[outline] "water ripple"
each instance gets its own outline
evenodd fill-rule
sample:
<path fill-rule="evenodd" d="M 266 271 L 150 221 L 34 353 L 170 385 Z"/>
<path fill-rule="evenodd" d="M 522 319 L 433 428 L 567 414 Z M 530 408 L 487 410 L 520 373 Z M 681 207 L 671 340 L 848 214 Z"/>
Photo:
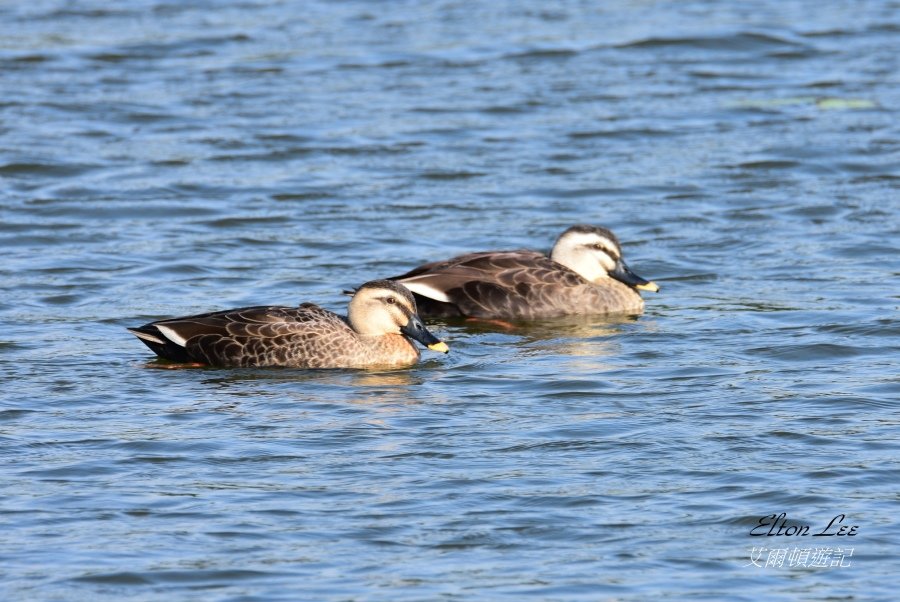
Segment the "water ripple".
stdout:
<path fill-rule="evenodd" d="M 257 2 L 179 3 L 144 0 L 123 6 L 54 1 L 0 4 L 0 187 L 0 288 L 0 420 L 3 599 L 164 599 L 258 600 L 439 599 L 750 599 L 765 579 L 767 599 L 893 598 L 898 431 L 897 218 L 897 16 L 887 3 L 602 3 L 472 3 Z M 344 313 L 343 289 L 463 252 L 503 248 L 547 249 L 573 223 L 607 224 L 619 235 L 629 267 L 663 285 L 639 317 L 569 319 L 505 326 L 450 320 L 431 325 L 452 347 L 449 356 L 428 353 L 412 369 L 391 371 L 163 370 L 125 328 L 154 319 L 241 305 L 311 301 Z M 849 568 L 748 567 L 752 546 L 791 545 L 779 538 L 750 538 L 749 531 L 773 511 L 813 525 L 842 513 L 861 528 Z"/>

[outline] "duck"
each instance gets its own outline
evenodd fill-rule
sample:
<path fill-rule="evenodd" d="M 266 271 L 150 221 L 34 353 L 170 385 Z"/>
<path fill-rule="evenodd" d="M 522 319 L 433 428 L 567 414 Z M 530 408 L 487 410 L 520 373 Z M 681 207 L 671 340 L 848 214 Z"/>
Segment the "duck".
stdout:
<path fill-rule="evenodd" d="M 344 317 L 311 303 L 303 303 L 298 306 L 253 306 L 156 321 L 129 330 L 161 358 L 187 366 L 325 368 L 397 368 L 411 366 L 419 360 L 421 354 L 412 341 L 417 341 L 432 351 L 447 353 L 449 348 L 426 328 L 418 314 L 414 296 L 401 284 L 387 280 L 374 280 L 359 286 L 348 305 L 348 315 Z"/>
<path fill-rule="evenodd" d="M 578 224 L 568 228 L 557 239 L 549 256 L 536 251 L 526 250 L 476 252 L 422 265 L 404 274 L 389 279 L 405 286 L 413 293 L 423 318 L 451 318 L 460 317 L 490 320 L 533 320 L 571 315 L 638 314 L 643 313 L 644 301 L 639 291 L 659 292 L 659 285 L 635 274 L 623 260 L 621 244 L 610 229 L 600 226 Z"/>

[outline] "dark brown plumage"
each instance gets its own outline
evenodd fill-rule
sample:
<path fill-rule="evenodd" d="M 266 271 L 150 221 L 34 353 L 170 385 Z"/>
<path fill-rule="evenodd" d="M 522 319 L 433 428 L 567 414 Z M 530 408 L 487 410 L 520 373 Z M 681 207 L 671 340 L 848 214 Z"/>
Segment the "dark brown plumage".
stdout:
<path fill-rule="evenodd" d="M 343 368 L 394 367 L 414 364 L 419 358 L 419 353 L 409 336 L 436 350 L 443 351 L 447 348 L 425 329 L 418 317 L 412 295 L 401 285 L 386 281 L 376 281 L 362 286 L 351 301 L 351 318 L 347 319 L 311 303 L 305 303 L 298 307 L 260 306 L 241 308 L 152 322 L 130 330 L 160 357 L 182 363 L 195 362 L 215 366 L 238 367 L 283 366 L 302 368 Z"/>
<path fill-rule="evenodd" d="M 468 316 L 489 319 L 515 319 L 528 320 L 578 314 L 640 313 L 643 309 L 643 301 L 635 286 L 657 291 L 657 286 L 633 274 L 622 261 L 618 240 L 608 229 L 591 226 L 579 225 L 571 228 L 562 234 L 554 247 L 553 255 L 559 262 L 538 252 L 526 250 L 477 252 L 423 265 L 393 279 L 406 285 L 415 296 L 421 315 L 432 317 L 449 317 Z"/>

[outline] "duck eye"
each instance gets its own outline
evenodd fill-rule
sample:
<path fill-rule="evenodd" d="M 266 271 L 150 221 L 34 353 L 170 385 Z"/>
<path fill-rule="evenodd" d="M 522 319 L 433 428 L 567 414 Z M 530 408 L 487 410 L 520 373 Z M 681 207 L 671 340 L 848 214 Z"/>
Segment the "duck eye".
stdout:
<path fill-rule="evenodd" d="M 608 253 L 603 245 L 599 243 L 595 243 L 592 247 L 597 250 L 603 251 Z"/>
<path fill-rule="evenodd" d="M 388 297 L 386 300 L 388 304 L 394 304 L 396 303 L 396 299 L 393 297 Z"/>

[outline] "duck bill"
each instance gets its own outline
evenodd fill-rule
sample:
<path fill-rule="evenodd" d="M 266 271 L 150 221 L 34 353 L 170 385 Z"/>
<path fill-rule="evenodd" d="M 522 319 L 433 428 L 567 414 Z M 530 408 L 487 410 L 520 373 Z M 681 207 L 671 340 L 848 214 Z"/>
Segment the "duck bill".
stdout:
<path fill-rule="evenodd" d="M 620 259 L 616 264 L 614 270 L 610 272 L 610 276 L 628 285 L 640 290 L 655 292 L 659 292 L 659 286 L 655 283 L 647 280 L 639 276 L 630 270 L 626 264 Z"/>
<path fill-rule="evenodd" d="M 447 345 L 441 341 L 428 331 L 417 315 L 413 314 L 406 325 L 400 329 L 401 333 L 419 342 L 431 350 L 438 352 L 446 353 L 450 350 Z"/>

